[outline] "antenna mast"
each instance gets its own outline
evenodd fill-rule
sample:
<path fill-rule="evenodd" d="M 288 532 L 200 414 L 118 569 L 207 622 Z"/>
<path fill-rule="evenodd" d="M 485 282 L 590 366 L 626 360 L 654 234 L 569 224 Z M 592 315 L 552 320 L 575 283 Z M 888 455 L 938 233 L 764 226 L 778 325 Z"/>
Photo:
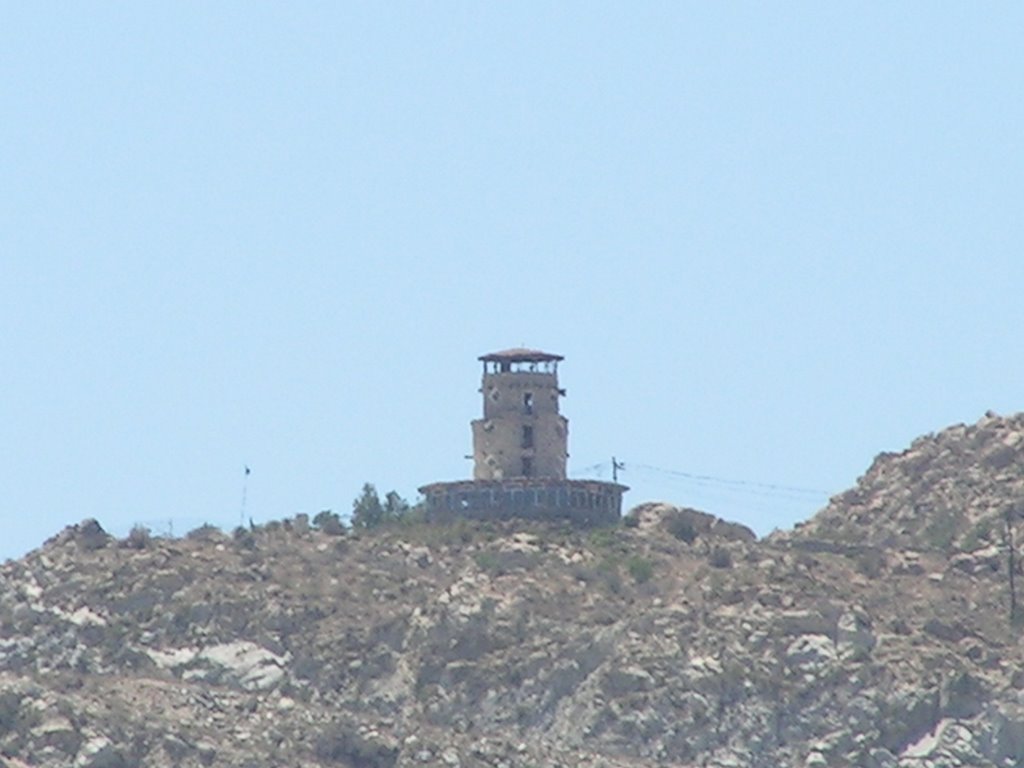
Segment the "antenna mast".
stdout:
<path fill-rule="evenodd" d="M 239 527 L 244 527 L 246 513 L 247 497 L 247 486 L 248 478 L 251 473 L 249 466 L 245 464 L 244 468 L 243 485 L 241 497 L 240 514 L 240 518 Z"/>

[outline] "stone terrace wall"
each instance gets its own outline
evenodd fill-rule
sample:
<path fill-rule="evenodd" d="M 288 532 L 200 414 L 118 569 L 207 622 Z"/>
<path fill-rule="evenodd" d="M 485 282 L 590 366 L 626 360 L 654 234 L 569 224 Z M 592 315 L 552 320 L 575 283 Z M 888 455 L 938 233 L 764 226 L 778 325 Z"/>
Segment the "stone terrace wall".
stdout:
<path fill-rule="evenodd" d="M 437 521 L 462 517 L 477 519 L 506 519 L 515 517 L 527 519 L 564 520 L 581 525 L 607 525 L 616 523 L 621 517 L 622 494 L 628 488 L 614 483 L 585 480 L 560 480 L 536 478 L 516 478 L 503 481 L 464 481 L 432 484 L 419 489 L 425 498 L 428 519 Z"/>

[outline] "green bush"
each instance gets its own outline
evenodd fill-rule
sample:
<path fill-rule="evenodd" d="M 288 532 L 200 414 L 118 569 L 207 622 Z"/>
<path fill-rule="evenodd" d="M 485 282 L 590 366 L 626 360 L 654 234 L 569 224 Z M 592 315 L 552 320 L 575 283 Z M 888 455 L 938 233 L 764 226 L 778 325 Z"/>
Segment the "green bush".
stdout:
<path fill-rule="evenodd" d="M 408 508 L 408 510 L 396 521 L 404 527 L 410 528 L 428 524 L 426 516 L 426 511 L 423 504 L 419 503 Z"/>
<path fill-rule="evenodd" d="M 410 504 L 395 491 L 388 492 L 382 503 L 374 485 L 370 483 L 365 483 L 361 493 L 353 502 L 352 524 L 354 528 L 367 530 L 375 528 L 385 524 L 401 521 L 410 510 Z"/>
<path fill-rule="evenodd" d="M 612 593 L 617 595 L 621 593 L 623 588 L 622 576 L 617 561 L 611 559 L 607 559 L 598 564 L 597 570 L 601 580 L 607 589 Z"/>
<path fill-rule="evenodd" d="M 237 526 L 233 532 L 233 541 L 240 549 L 247 550 L 254 550 L 256 547 L 256 541 L 252 532 L 241 526 Z"/>
<path fill-rule="evenodd" d="M 124 546 L 128 548 L 141 550 L 146 548 L 151 542 L 152 538 L 150 530 L 146 527 L 141 525 L 134 525 L 125 540 Z"/>
<path fill-rule="evenodd" d="M 542 561 L 540 554 L 533 552 L 481 550 L 473 555 L 473 560 L 481 570 L 493 576 L 498 576 L 519 570 L 530 570 L 539 566 Z"/>
<path fill-rule="evenodd" d="M 473 558 L 476 564 L 481 570 L 498 576 L 501 569 L 500 557 L 494 552 L 485 550 L 474 554 Z"/>
<path fill-rule="evenodd" d="M 612 528 L 599 528 L 592 531 L 588 538 L 588 543 L 592 549 L 607 549 L 615 546 L 618 542 L 616 531 Z"/>
<path fill-rule="evenodd" d="M 185 537 L 188 540 L 192 540 L 207 541 L 221 536 L 221 530 L 217 527 L 208 523 L 204 524 L 188 532 Z"/>
<path fill-rule="evenodd" d="M 874 579 L 880 577 L 884 572 L 886 565 L 886 558 L 883 552 L 878 550 L 870 549 L 859 554 L 855 562 L 855 566 L 858 572 L 868 578 Z"/>
<path fill-rule="evenodd" d="M 930 546 L 943 551 L 949 550 L 955 540 L 959 530 L 959 518 L 954 512 L 947 510 L 936 514 L 923 531 L 926 542 Z"/>
<path fill-rule="evenodd" d="M 5 691 L 0 694 L 0 737 L 15 729 L 19 723 L 19 715 L 21 708 L 22 695 L 14 691 Z"/>
<path fill-rule="evenodd" d="M 697 537 L 697 532 L 693 524 L 692 520 L 679 514 L 675 514 L 667 519 L 666 524 L 667 529 L 672 536 L 690 545 Z"/>
<path fill-rule="evenodd" d="M 324 729 L 314 739 L 314 752 L 319 761 L 363 768 L 393 768 L 398 759 L 399 751 L 397 747 L 361 733 L 353 726 L 346 724 L 338 724 Z"/>
<path fill-rule="evenodd" d="M 330 510 L 323 510 L 314 517 L 311 524 L 317 529 L 328 535 L 341 535 L 345 533 L 345 526 L 338 515 Z"/>
<path fill-rule="evenodd" d="M 993 530 L 995 526 L 995 520 L 992 518 L 988 518 L 979 521 L 965 536 L 961 544 L 961 549 L 965 551 L 972 551 L 980 547 L 984 541 L 986 543 L 991 541 Z"/>
<path fill-rule="evenodd" d="M 653 563 L 649 559 L 636 555 L 628 559 L 626 565 L 628 571 L 637 584 L 642 584 L 650 580 L 653 575 L 654 569 Z"/>
<path fill-rule="evenodd" d="M 716 546 L 709 555 L 709 563 L 712 567 L 726 569 L 731 568 L 733 564 L 733 560 L 731 552 L 727 548 L 720 546 Z"/>

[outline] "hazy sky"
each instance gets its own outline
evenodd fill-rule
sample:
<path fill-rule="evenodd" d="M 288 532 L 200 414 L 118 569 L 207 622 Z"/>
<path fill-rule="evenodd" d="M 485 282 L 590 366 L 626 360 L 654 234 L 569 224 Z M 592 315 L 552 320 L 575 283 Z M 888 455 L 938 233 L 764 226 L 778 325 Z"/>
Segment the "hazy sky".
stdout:
<path fill-rule="evenodd" d="M 0 557 L 18 556 L 67 525 L 91 516 L 121 535 L 135 522 L 178 534 L 205 521 L 230 529 L 241 517 L 244 466 L 250 466 L 245 515 L 259 522 L 328 508 L 345 513 L 365 480 L 414 498 L 418 484 L 470 477 L 470 421 L 481 412 L 478 354 L 522 344 L 562 354 L 563 411 L 570 420 L 570 473 L 608 478 L 611 455 L 626 463 L 627 506 L 655 498 L 695 506 L 765 531 L 794 524 L 853 483 L 880 450 L 902 450 L 918 434 L 1022 407 L 1024 300 L 1024 7 L 1017 3 L 455 3 L 292 2 L 2 3 L 0 15 Z"/>

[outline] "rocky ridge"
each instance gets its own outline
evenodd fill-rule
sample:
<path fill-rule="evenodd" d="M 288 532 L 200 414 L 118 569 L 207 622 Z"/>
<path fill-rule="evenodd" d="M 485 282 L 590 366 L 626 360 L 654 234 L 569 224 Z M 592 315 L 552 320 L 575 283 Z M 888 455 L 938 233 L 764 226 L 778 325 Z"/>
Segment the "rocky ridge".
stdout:
<path fill-rule="evenodd" d="M 833 498 L 823 510 L 791 534 L 796 538 L 887 547 L 907 547 L 964 552 L 1001 544 L 1008 510 L 1018 519 L 1024 507 L 1024 414 L 1002 417 L 990 412 L 974 425 L 955 425 L 936 433 L 919 437 L 903 452 L 880 454 L 854 488 Z"/>
<path fill-rule="evenodd" d="M 1024 419 L 989 420 L 982 426 L 957 428 L 915 442 L 910 451 L 941 463 L 942 472 L 905 454 L 878 459 L 860 483 L 800 530 L 758 541 L 748 530 L 702 513 L 661 504 L 640 505 L 619 528 L 586 531 L 540 524 L 409 524 L 337 536 L 310 526 L 305 515 L 229 535 L 204 527 L 181 539 L 152 538 L 141 531 L 117 541 L 92 520 L 73 526 L 22 559 L 0 565 L 0 765 L 99 768 L 194 766 L 350 766 L 354 768 L 448 768 L 704 766 L 863 766 L 867 768 L 1009 767 L 1024 763 L 1024 662 L 1018 629 L 1007 621 L 1006 559 L 978 534 L 978 548 L 962 549 L 976 524 L 1014 501 L 1016 464 L 987 458 Z M 920 477 L 909 498 L 943 499 L 966 520 L 944 547 L 917 537 L 904 520 L 898 479 Z M 873 509 L 879 519 L 858 524 L 861 538 L 834 535 L 842 498 L 859 511 Z M 932 521 L 919 505 L 918 527 Z"/>

